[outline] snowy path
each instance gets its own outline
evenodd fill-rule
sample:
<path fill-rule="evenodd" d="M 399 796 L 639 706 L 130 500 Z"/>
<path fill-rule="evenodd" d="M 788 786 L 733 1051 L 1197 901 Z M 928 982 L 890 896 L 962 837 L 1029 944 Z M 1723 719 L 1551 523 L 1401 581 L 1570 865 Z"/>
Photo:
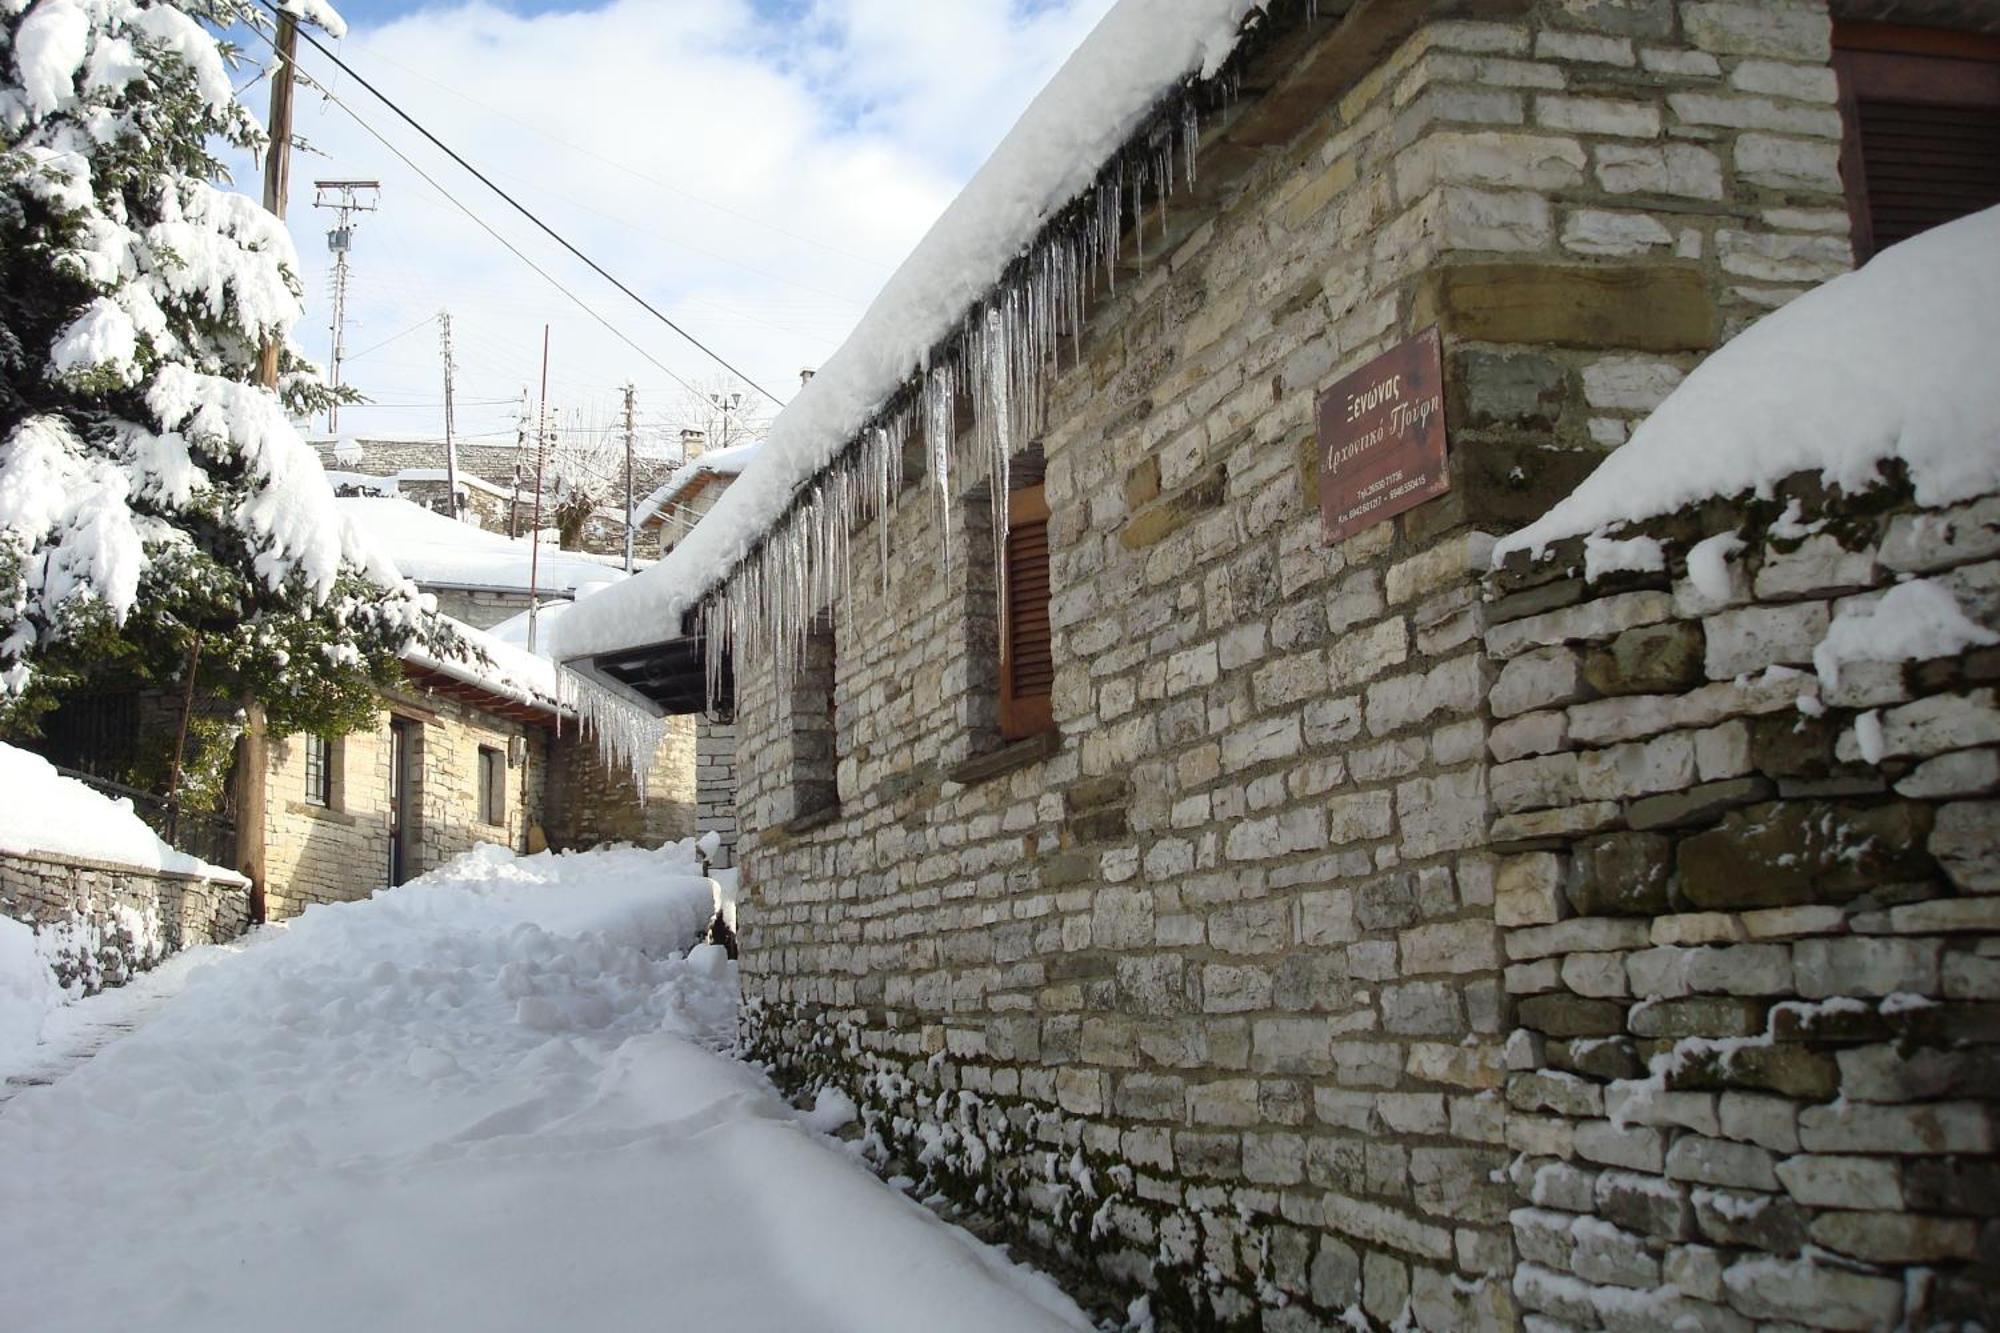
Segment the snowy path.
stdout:
<path fill-rule="evenodd" d="M 1062 1293 L 883 1186 L 831 1141 L 805 1129 L 756 1072 L 715 1052 L 733 1024 L 734 977 L 716 949 L 674 957 L 708 911 L 710 891 L 681 852 L 523 858 L 491 854 L 369 902 L 316 911 L 242 950 L 187 969 L 186 987 L 143 1025 L 49 1085 L 26 1088 L 0 1110 L 0 1324 L 11 1330 L 403 1330 L 1034 1330 L 1090 1327 Z"/>
<path fill-rule="evenodd" d="M 13 1064 L 0 1059 L 0 1107 L 30 1087 L 51 1085 L 114 1041 L 142 1025 L 183 990 L 194 971 L 242 950 L 259 937 L 251 936 L 229 945 L 192 947 L 126 984 L 53 1010 L 45 1021 L 41 1045 L 17 1057 Z"/>

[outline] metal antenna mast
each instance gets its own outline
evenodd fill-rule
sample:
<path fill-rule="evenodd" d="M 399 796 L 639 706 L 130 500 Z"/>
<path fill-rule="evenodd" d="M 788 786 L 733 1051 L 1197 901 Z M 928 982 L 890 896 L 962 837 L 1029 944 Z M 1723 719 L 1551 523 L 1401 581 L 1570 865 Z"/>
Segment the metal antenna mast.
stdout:
<path fill-rule="evenodd" d="M 336 390 L 341 387 L 346 296 L 354 215 L 360 212 L 375 211 L 379 204 L 380 182 L 370 180 L 315 180 L 315 207 L 335 212 L 335 224 L 327 233 L 328 250 L 334 257 L 334 284 L 331 326 L 331 383 Z M 338 402 L 329 406 L 328 433 L 338 433 Z"/>

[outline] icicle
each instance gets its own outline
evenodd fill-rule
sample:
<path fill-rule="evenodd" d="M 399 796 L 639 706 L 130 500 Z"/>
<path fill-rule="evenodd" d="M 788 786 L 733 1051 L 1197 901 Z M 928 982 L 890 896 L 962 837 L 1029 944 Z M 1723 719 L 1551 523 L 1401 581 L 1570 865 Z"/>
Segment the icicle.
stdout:
<path fill-rule="evenodd" d="M 1196 164 L 1200 133 L 1199 114 L 1194 97 L 1188 96 L 1183 99 L 1181 106 L 1181 135 L 1185 157 L 1184 170 L 1187 186 L 1192 191 L 1196 182 Z"/>
<path fill-rule="evenodd" d="M 608 768 L 624 767 L 631 774 L 642 803 L 646 798 L 649 770 L 667 726 L 667 721 L 595 681 L 565 667 L 557 666 L 557 691 L 559 703 L 576 711 L 581 723 L 594 731 L 600 755 Z"/>

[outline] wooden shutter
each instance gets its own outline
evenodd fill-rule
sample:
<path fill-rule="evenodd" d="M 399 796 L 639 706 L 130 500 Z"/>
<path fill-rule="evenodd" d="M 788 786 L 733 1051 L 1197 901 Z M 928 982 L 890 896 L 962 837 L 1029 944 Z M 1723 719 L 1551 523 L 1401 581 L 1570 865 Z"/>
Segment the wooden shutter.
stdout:
<path fill-rule="evenodd" d="M 1848 192 L 1857 261 L 1926 229 L 2000 203 L 2000 41 L 1964 34 L 1866 24 L 1844 24 L 1836 27 L 1836 59 L 1845 129 L 1842 169 Z"/>
<path fill-rule="evenodd" d="M 1000 687 L 1000 728 L 1003 739 L 1017 739 L 1053 730 L 1051 695 L 1054 674 L 1049 613 L 1050 578 L 1047 524 L 1049 513 L 1043 486 L 1038 485 L 1009 494 L 1009 526 L 1003 571 L 1004 621 L 1001 638 Z"/>

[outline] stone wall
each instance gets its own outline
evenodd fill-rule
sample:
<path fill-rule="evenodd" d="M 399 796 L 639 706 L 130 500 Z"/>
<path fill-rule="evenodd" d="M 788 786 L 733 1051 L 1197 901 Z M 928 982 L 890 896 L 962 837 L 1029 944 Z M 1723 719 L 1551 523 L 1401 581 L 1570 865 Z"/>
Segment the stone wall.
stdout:
<path fill-rule="evenodd" d="M 695 835 L 697 827 L 696 796 L 696 722 L 691 716 L 668 717 L 667 730 L 653 757 L 643 803 L 627 768 L 606 764 L 593 737 L 570 726 L 551 748 L 546 832 L 550 845 L 562 849 L 583 848 L 609 842 L 634 842 L 650 846 Z"/>
<path fill-rule="evenodd" d="M 719 722 L 703 717 L 697 720 L 697 740 L 695 777 L 697 809 L 696 833 L 716 832 L 720 838 L 720 848 L 711 859 L 711 865 L 725 868 L 735 866 L 738 827 L 736 805 L 736 728 L 734 722 Z"/>
<path fill-rule="evenodd" d="M 275 921 L 295 915 L 311 904 L 363 899 L 388 882 L 390 823 L 390 718 L 398 715 L 416 723 L 412 760 L 416 798 L 407 875 L 422 874 L 484 840 L 526 851 L 541 822 L 551 749 L 546 728 L 511 721 L 444 697 L 414 693 L 390 696 L 373 727 L 332 740 L 330 748 L 334 770 L 332 803 L 324 808 L 305 801 L 305 738 L 294 736 L 272 741 L 266 789 L 267 914 Z M 478 750 L 485 745 L 506 754 L 517 737 L 526 745 L 526 763 L 509 766 L 504 824 L 486 824 L 480 820 Z"/>
<path fill-rule="evenodd" d="M 480 629 L 486 629 L 530 610 L 531 598 L 525 591 L 509 591 L 494 589 L 473 589 L 431 584 L 424 589 L 436 597 L 438 612 Z M 539 603 L 545 609 L 567 598 L 553 598 L 545 593 Z"/>
<path fill-rule="evenodd" d="M 1706 352 L 1751 318 L 1848 264 L 1825 9 L 1813 3 L 1467 4 L 1499 22 L 1437 19 L 1438 6 L 1380 3 L 1247 74 L 1242 102 L 1209 127 L 1198 193 L 1172 204 L 1056 379 L 1045 438 L 1058 735 L 1002 748 L 996 738 L 994 589 L 983 497 L 953 497 L 949 544 L 922 479 L 891 516 L 886 593 L 873 530 L 856 535 L 851 598 L 834 618 L 832 698 L 761 663 L 737 662 L 745 1043 L 789 1084 L 846 1087 L 893 1165 L 1045 1261 L 1152 1301 L 1169 1325 L 1320 1329 L 1343 1319 L 1445 1328 L 1645 1322 L 1591 1287 L 1607 1269 L 1526 1249 L 1522 1174 L 1628 1132 L 1551 1126 L 1517 1076 L 1544 1073 L 1529 1027 L 1610 997 L 1518 994 L 1521 876 L 1579 851 L 1520 861 L 1515 690 L 1530 689 L 1540 659 L 1506 637 L 1538 593 L 1493 607 L 1482 578 L 1492 540 L 1561 496 Z M 1315 396 L 1385 347 L 1434 323 L 1445 339 L 1452 493 L 1331 548 L 1319 541 Z M 1685 1286 L 1688 1309 L 1732 1329 L 1753 1315 Z M 1720 763 L 1732 736 L 1719 716 L 1689 764 Z M 1695 1234 L 1721 1270 L 1758 1246 Z M 1579 1252 L 1604 1239 L 1597 1211 L 1568 1235 Z M 1598 758 L 1617 783 L 1635 761 L 1619 749 Z M 1578 1298 L 1554 1313 L 1538 1282 Z M 1658 668 L 1638 639 L 1626 665 Z"/>
<path fill-rule="evenodd" d="M 121 983 L 183 947 L 232 940 L 247 927 L 250 897 L 246 883 L 163 871 L 149 871 L 78 857 L 0 853 L 0 913 L 59 936 L 61 946 L 56 963 L 60 985 L 80 984 L 85 993 Z"/>
<path fill-rule="evenodd" d="M 1838 1328 L 1969 1327 L 2000 1312 L 2000 1180 L 1994 1164 L 2000 1077 L 2000 801 L 1999 649 L 1985 648 L 1918 663 L 1853 662 L 1815 674 L 1814 655 L 1834 618 L 1862 614 L 1900 580 L 1921 576 L 1947 590 L 1977 624 L 2000 630 L 2000 498 L 1932 514 L 1885 493 L 1844 500 L 1801 477 L 1771 504 L 1708 507 L 1660 525 L 1664 568 L 1585 581 L 1573 546 L 1496 577 L 1485 644 L 1499 669 L 1491 699 L 1497 898 L 1515 1017 L 1507 1082 L 1520 1304 L 1571 1327 L 1624 1326 L 1640 1311 L 1656 1327 L 1748 1328 L 1751 1319 Z M 1745 548 L 1699 580 L 1687 575 L 1690 548 L 1717 560 L 1738 539 Z"/>

